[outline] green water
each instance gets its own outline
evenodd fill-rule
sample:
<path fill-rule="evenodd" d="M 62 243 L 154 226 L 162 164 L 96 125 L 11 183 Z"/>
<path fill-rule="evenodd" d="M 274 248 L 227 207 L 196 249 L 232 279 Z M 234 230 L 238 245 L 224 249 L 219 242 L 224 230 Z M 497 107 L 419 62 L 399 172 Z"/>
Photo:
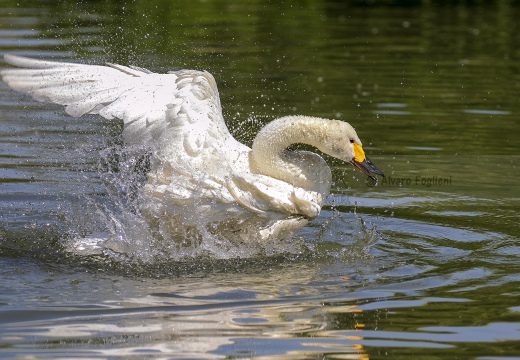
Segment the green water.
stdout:
<path fill-rule="evenodd" d="M 7 358 L 271 358 L 510 359 L 520 356 L 520 253 L 518 224 L 520 160 L 520 51 L 519 6 L 516 2 L 354 1 L 349 2 L 197 1 L 30 1 L 0 1 L 0 52 L 50 59 L 91 63 L 113 62 L 140 66 L 159 72 L 185 68 L 208 70 L 216 77 L 228 126 L 237 139 L 249 145 L 260 127 L 278 116 L 301 114 L 347 120 L 357 129 L 369 157 L 387 176 L 375 187 L 349 165 L 328 158 L 334 177 L 333 193 L 319 218 L 299 234 L 309 246 L 303 254 L 277 254 L 224 261 L 201 258 L 140 268 L 92 259 L 72 258 L 62 250 L 63 237 L 77 222 L 96 223 L 91 201 L 108 202 L 107 180 L 113 165 L 109 151 L 120 144 L 121 125 L 93 116 L 72 120 L 57 106 L 39 104 L 0 85 L 0 356 Z M 375 227 L 374 237 L 359 237 Z"/>

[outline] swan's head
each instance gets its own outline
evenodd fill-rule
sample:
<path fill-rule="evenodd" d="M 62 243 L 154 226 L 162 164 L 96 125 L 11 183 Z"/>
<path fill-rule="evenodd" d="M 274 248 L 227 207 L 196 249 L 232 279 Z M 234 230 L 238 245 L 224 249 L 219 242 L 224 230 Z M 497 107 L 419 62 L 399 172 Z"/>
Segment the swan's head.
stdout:
<path fill-rule="evenodd" d="M 375 181 L 378 181 L 374 175 L 384 176 L 383 172 L 378 169 L 369 159 L 366 155 L 362 147 L 362 144 L 356 132 L 352 126 L 345 122 L 337 120 L 330 120 L 328 124 L 326 133 L 322 141 L 322 145 L 318 147 L 321 151 L 341 160 L 351 163 L 360 171 Z"/>
<path fill-rule="evenodd" d="M 338 120 L 330 120 L 322 118 L 297 115 L 298 116 L 288 116 L 277 119 L 266 125 L 258 134 L 253 143 L 251 155 L 251 167 L 253 171 L 295 184 L 297 176 L 289 169 L 285 169 L 287 166 L 281 158 L 287 148 L 291 145 L 297 143 L 304 143 L 315 147 L 324 153 L 344 161 L 352 163 L 356 168 L 377 182 L 375 175 L 385 176 L 366 156 L 360 140 L 353 127 L 346 122 Z M 315 163 L 308 162 L 306 167 L 311 168 L 319 172 Z M 310 176 L 307 171 L 305 176 Z"/>

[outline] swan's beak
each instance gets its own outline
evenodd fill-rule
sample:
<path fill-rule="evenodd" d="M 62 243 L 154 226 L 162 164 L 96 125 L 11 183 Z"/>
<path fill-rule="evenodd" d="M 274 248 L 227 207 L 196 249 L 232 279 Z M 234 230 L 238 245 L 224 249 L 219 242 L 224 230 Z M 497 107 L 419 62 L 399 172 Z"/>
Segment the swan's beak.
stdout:
<path fill-rule="evenodd" d="M 353 142 L 355 156 L 350 162 L 359 170 L 373 180 L 377 182 L 377 178 L 371 174 L 381 175 L 380 176 L 384 177 L 383 172 L 378 169 L 370 160 L 365 154 L 361 146 Z"/>

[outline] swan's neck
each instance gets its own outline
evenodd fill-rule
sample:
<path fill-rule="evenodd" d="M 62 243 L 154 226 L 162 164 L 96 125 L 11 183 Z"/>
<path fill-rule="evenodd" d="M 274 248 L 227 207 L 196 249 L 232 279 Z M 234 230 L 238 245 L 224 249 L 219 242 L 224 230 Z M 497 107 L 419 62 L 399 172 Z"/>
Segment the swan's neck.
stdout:
<path fill-rule="evenodd" d="M 327 124 L 330 120 L 303 116 L 289 116 L 275 120 L 264 127 L 258 134 L 253 143 L 250 161 L 252 171 L 278 179 L 308 190 L 312 190 L 326 195 L 330 186 L 330 169 L 322 158 L 318 154 L 302 151 L 286 151 L 289 146 L 296 143 L 304 143 L 318 148 L 322 146 L 327 135 Z"/>

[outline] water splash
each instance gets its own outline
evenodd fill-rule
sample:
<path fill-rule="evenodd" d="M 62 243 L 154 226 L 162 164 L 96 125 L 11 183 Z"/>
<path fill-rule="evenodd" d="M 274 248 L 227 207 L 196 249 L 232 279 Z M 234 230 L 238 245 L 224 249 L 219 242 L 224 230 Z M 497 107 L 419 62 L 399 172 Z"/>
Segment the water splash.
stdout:
<path fill-rule="evenodd" d="M 290 240 L 255 241 L 241 238 L 229 239 L 214 233 L 202 219 L 196 229 L 188 229 L 180 236 L 174 239 L 166 239 L 151 228 L 139 210 L 139 189 L 144 185 L 149 167 L 149 157 L 144 155 L 143 149 L 115 145 L 101 151 L 98 165 L 101 179 L 107 191 L 104 196 L 87 195 L 78 203 L 72 205 L 67 217 L 71 226 L 65 245 L 66 251 L 71 254 L 83 256 L 109 258 L 124 262 L 149 264 L 170 261 L 182 261 L 200 258 L 220 259 L 249 258 L 287 254 L 302 254 L 310 252 L 321 255 L 344 256 L 354 253 L 365 253 L 377 239 L 376 229 L 368 229 L 360 217 L 347 220 L 344 214 L 336 212 L 321 225 L 319 233 L 310 238 L 303 236 L 293 236 Z"/>
<path fill-rule="evenodd" d="M 369 226 L 356 212 L 344 213 L 334 210 L 331 216 L 327 218 L 320 228 L 314 241 L 318 252 L 327 256 L 342 257 L 364 257 L 369 255 L 369 251 L 381 236 L 374 225 Z"/>

